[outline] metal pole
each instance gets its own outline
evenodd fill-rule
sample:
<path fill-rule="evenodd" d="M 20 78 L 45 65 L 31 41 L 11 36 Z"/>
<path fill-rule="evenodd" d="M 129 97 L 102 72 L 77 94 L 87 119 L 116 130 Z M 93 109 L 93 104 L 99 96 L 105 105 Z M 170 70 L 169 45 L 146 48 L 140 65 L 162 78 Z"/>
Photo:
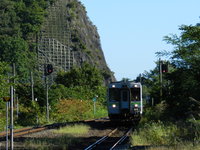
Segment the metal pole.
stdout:
<path fill-rule="evenodd" d="M 49 107 L 48 94 L 48 87 L 47 76 L 45 76 L 46 86 L 46 119 L 48 123 L 49 121 Z"/>
<path fill-rule="evenodd" d="M 17 111 L 16 109 L 17 113 L 17 119 L 19 116 L 19 108 L 18 95 L 16 98 L 16 104 L 17 102 L 16 107 Z"/>
<path fill-rule="evenodd" d="M 16 80 L 15 82 L 16 69 L 15 63 L 14 62 L 12 67 L 13 71 L 13 78 L 14 76 L 13 83 L 14 83 L 13 90 L 13 103 L 16 104 L 15 101 L 15 84 Z"/>
<path fill-rule="evenodd" d="M 96 112 L 96 102 L 94 100 L 94 116 Z"/>
<path fill-rule="evenodd" d="M 14 97 L 12 96 L 14 96 L 13 91 L 13 86 L 11 86 L 10 89 L 11 96 L 10 107 L 10 149 L 13 150 L 13 101 Z"/>
<path fill-rule="evenodd" d="M 6 150 L 8 150 L 8 112 L 9 102 L 6 102 Z"/>
<path fill-rule="evenodd" d="M 34 87 L 33 74 L 31 70 L 31 89 L 32 101 L 34 101 Z"/>

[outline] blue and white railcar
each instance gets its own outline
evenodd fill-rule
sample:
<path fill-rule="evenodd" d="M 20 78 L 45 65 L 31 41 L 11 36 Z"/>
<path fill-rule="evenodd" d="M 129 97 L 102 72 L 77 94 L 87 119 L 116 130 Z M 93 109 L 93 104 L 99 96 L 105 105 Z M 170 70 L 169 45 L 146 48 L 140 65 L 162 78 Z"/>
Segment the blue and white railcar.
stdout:
<path fill-rule="evenodd" d="M 119 82 L 114 82 L 110 83 L 108 87 L 107 100 L 108 113 L 110 120 L 115 120 L 119 121 L 124 120 L 136 120 L 140 119 L 141 116 L 143 111 L 142 90 L 142 85 L 139 83 L 138 83 L 131 81 L 121 81 Z"/>

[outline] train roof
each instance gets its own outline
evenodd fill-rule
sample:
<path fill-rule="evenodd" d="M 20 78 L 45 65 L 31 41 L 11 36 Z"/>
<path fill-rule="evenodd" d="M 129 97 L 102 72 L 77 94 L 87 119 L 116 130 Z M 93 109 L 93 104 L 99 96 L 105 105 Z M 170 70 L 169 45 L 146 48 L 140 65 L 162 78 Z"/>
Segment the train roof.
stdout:
<path fill-rule="evenodd" d="M 122 87 L 127 88 L 125 87 L 130 88 L 140 88 L 141 87 L 141 83 L 132 81 L 128 81 L 124 82 L 125 81 L 121 81 L 117 82 L 111 82 L 108 87 L 111 88 L 124 88 Z"/>

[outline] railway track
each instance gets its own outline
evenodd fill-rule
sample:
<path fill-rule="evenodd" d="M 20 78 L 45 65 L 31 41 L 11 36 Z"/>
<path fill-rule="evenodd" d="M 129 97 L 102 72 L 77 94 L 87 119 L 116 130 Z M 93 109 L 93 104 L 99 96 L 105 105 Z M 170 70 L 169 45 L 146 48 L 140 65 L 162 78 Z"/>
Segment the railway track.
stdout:
<path fill-rule="evenodd" d="M 14 138 L 15 137 L 19 137 L 24 135 L 28 135 L 29 134 L 43 131 L 49 129 L 54 129 L 58 128 L 72 124 L 77 123 L 81 123 L 96 122 L 102 121 L 106 118 L 99 118 L 101 119 L 96 119 L 88 120 L 80 121 L 68 123 L 56 123 L 52 124 L 39 127 L 32 127 L 17 129 L 13 131 Z M 0 132 L 0 139 L 1 141 L 5 139 L 6 135 L 6 134 L 5 130 L 4 132 Z M 10 131 L 8 131 L 8 136 L 10 136 Z"/>
<path fill-rule="evenodd" d="M 14 138 L 15 137 L 17 137 L 25 135 L 32 133 L 34 133 L 42 131 L 48 128 L 44 126 L 40 127 L 33 127 L 27 128 L 17 129 L 13 131 Z M 6 132 L 1 132 L 0 135 L 0 139 L 2 139 L 6 136 Z M 8 132 L 8 136 L 10 136 L 10 132 Z"/>
<path fill-rule="evenodd" d="M 104 136 L 100 139 L 95 142 L 84 149 L 85 150 L 94 150 L 92 149 L 99 150 L 103 150 L 101 149 L 107 150 L 111 150 L 118 149 L 120 146 L 120 149 L 123 149 L 124 145 L 122 145 L 127 140 L 129 136 L 132 131 L 133 128 L 128 128 L 130 129 L 124 128 L 115 128 L 115 129 L 111 131 L 108 135 Z"/>

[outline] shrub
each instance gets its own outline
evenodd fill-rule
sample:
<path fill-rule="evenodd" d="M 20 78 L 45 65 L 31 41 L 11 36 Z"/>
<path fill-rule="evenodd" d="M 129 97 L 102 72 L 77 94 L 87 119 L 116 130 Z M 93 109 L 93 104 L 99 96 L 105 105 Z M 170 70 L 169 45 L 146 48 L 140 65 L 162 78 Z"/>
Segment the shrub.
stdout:
<path fill-rule="evenodd" d="M 75 100 L 63 99 L 65 100 L 60 100 L 56 106 L 56 111 L 51 115 L 54 120 L 60 122 L 77 121 L 81 120 L 90 119 L 96 117 L 96 116 L 101 117 L 104 115 L 105 117 L 106 112 L 102 105 L 98 103 L 96 104 L 97 112 L 96 110 L 96 114 L 94 117 L 93 104 L 92 100 Z"/>
<path fill-rule="evenodd" d="M 75 124 L 73 125 L 72 125 L 60 128 L 60 129 L 53 131 L 56 133 L 67 134 L 76 135 L 74 134 L 80 135 L 88 133 L 88 132 L 90 128 L 89 126 L 82 124 Z"/>
<path fill-rule="evenodd" d="M 168 146 L 170 147 L 170 150 L 175 149 L 179 150 L 186 149 L 197 149 L 200 147 L 200 121 L 190 120 L 186 122 L 177 122 L 174 124 L 170 123 L 166 123 L 160 122 L 161 121 L 155 122 L 147 123 L 141 126 L 135 131 L 131 137 L 132 139 L 131 141 L 133 146 L 139 145 L 143 145 L 158 146 L 164 145 L 165 147 Z"/>
<path fill-rule="evenodd" d="M 165 125 L 161 122 L 155 123 L 156 122 L 151 122 L 153 123 L 146 124 L 139 129 L 133 133 L 132 138 L 132 143 L 133 145 L 137 145 L 139 143 L 145 145 L 176 145 L 179 140 L 180 131 L 176 125 L 171 124 Z"/>
<path fill-rule="evenodd" d="M 166 109 L 166 105 L 164 101 L 162 103 L 155 105 L 157 106 L 151 107 L 146 107 L 142 118 L 141 123 L 145 123 L 149 122 L 153 120 L 154 121 L 165 120 L 166 118 L 165 114 L 164 114 Z M 166 119 L 169 120 L 169 118 Z"/>
<path fill-rule="evenodd" d="M 1 113 L 0 111 L 0 133 L 2 130 L 3 132 L 6 126 L 6 117 L 5 113 Z"/>

